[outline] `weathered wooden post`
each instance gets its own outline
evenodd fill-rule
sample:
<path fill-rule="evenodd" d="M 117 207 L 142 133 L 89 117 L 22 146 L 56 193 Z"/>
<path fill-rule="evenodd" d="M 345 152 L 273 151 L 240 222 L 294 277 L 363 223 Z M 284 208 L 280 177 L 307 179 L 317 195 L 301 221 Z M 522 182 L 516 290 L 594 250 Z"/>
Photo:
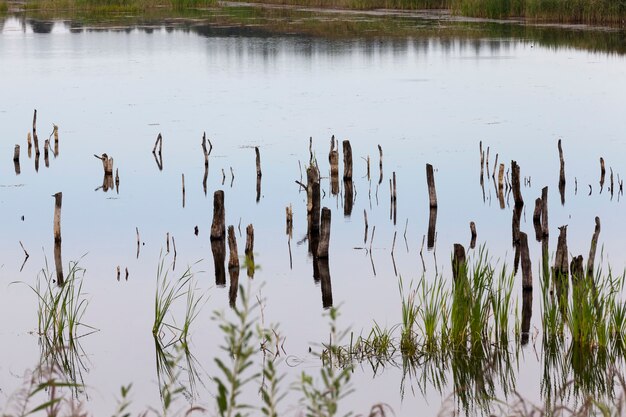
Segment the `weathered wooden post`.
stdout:
<path fill-rule="evenodd" d="M 521 263 L 522 275 L 522 289 L 526 291 L 533 289 L 532 268 L 529 252 L 528 239 L 527 234 L 523 232 L 520 232 L 519 235 L 520 240 L 519 241 Z"/>
<path fill-rule="evenodd" d="M 260 152 L 258 147 L 255 147 L 256 163 L 256 169 L 257 177 L 261 177 L 262 175 L 261 167 Z"/>
<path fill-rule="evenodd" d="M 182 207 L 185 208 L 185 198 L 186 194 L 185 187 L 185 177 L 183 172 L 182 177 Z"/>
<path fill-rule="evenodd" d="M 321 216 L 320 237 L 319 244 L 317 250 L 317 258 L 328 258 L 329 254 L 329 244 L 331 229 L 331 211 L 328 207 L 324 207 L 321 212 Z"/>
<path fill-rule="evenodd" d="M 286 233 L 291 239 L 293 227 L 293 213 L 292 206 L 290 205 L 286 207 Z"/>
<path fill-rule="evenodd" d="M 46 139 L 44 142 L 44 162 L 47 169 L 49 166 L 49 140 Z"/>
<path fill-rule="evenodd" d="M 37 115 L 37 111 L 35 108 L 34 112 L 33 121 L 33 128 L 32 130 L 33 134 L 33 138 L 35 150 L 35 154 L 37 157 L 40 153 L 39 148 L 38 138 L 36 128 Z"/>
<path fill-rule="evenodd" d="M 368 223 L 367 212 L 364 208 L 364 244 L 368 243 L 367 242 L 368 230 Z"/>
<path fill-rule="evenodd" d="M 338 151 L 335 147 L 335 140 L 333 135 L 331 141 L 331 149 L 329 153 L 330 174 L 331 190 L 331 195 L 336 195 L 339 193 L 339 189 L 338 170 L 339 172 L 338 162 L 339 158 Z"/>
<path fill-rule="evenodd" d="M 215 239 L 211 239 L 211 248 L 214 262 L 215 278 L 215 282 L 216 286 L 221 287 L 225 286 L 226 282 L 225 255 L 226 245 L 226 240 L 223 234 L 222 238 Z"/>
<path fill-rule="evenodd" d="M 61 255 L 61 220 L 62 198 L 62 192 L 59 192 L 53 195 L 55 199 L 55 205 L 53 225 L 54 243 L 54 248 L 55 266 L 58 286 L 64 286 L 64 280 L 63 267 Z"/>
<path fill-rule="evenodd" d="M 28 132 L 27 135 L 27 145 L 28 157 L 31 158 L 32 142 L 31 136 L 31 132 Z"/>
<path fill-rule="evenodd" d="M 230 280 L 229 291 L 229 306 L 235 309 L 238 290 L 239 268 L 229 268 L 229 276 Z"/>
<path fill-rule="evenodd" d="M 575 287 L 579 284 L 585 280 L 585 271 L 583 263 L 583 259 L 582 254 L 578 256 L 574 256 L 571 261 L 570 266 L 570 270 L 573 287 Z"/>
<path fill-rule="evenodd" d="M 512 190 L 514 198 L 515 206 L 520 208 L 523 207 L 524 203 L 521 192 L 520 187 L 520 168 L 516 161 L 511 161 L 511 178 Z"/>
<path fill-rule="evenodd" d="M 426 169 L 427 183 L 429 196 L 430 208 L 437 208 L 437 199 L 435 185 L 433 166 L 430 164 L 426 164 Z"/>
<path fill-rule="evenodd" d="M 431 250 L 434 248 L 436 239 L 436 231 L 437 211 L 437 207 L 430 207 L 429 212 L 429 218 L 427 236 L 427 249 Z"/>
<path fill-rule="evenodd" d="M 55 124 L 53 124 L 54 147 L 54 154 L 55 158 L 58 156 L 59 152 L 59 141 L 58 126 Z"/>
<path fill-rule="evenodd" d="M 559 227 L 559 235 L 557 243 L 557 247 L 553 272 L 557 293 L 557 297 L 560 304 L 565 303 L 567 299 L 569 276 L 569 268 L 567 242 L 567 225 Z"/>
<path fill-rule="evenodd" d="M 454 244 L 453 250 L 452 267 L 453 277 L 455 284 L 460 279 L 464 279 L 466 276 L 466 261 L 465 250 L 462 244 Z"/>
<path fill-rule="evenodd" d="M 225 219 L 224 196 L 224 190 L 218 190 L 214 192 L 213 209 L 213 220 L 211 228 L 211 232 L 210 236 L 211 240 L 225 240 Z"/>
<path fill-rule="evenodd" d="M 352 180 L 353 166 L 352 151 L 351 146 L 349 140 L 343 140 L 343 150 L 344 172 L 344 180 Z"/>
<path fill-rule="evenodd" d="M 600 185 L 600 189 L 601 187 L 600 194 L 602 191 L 605 179 L 605 172 L 606 174 L 604 158 L 600 157 L 601 172 Z"/>
<path fill-rule="evenodd" d="M 21 171 L 20 166 L 20 146 L 16 144 L 14 148 L 13 160 L 14 164 L 15 173 L 16 175 L 20 175 Z"/>
<path fill-rule="evenodd" d="M 541 214 L 542 234 L 544 238 L 549 236 L 549 232 L 548 211 L 548 188 L 547 186 L 542 189 L 542 210 Z"/>
<path fill-rule="evenodd" d="M 529 336 L 530 326 L 532 315 L 532 300 L 533 292 L 529 290 L 530 291 L 523 291 L 522 297 L 522 311 L 521 334 L 521 345 L 526 345 L 529 340 Z"/>
<path fill-rule="evenodd" d="M 519 244 L 520 225 L 522 213 L 522 207 L 515 205 L 513 209 L 512 218 L 512 243 L 514 247 Z"/>
<path fill-rule="evenodd" d="M 319 258 L 314 261 L 314 263 L 316 266 L 318 277 L 319 278 L 322 296 L 322 304 L 324 309 L 327 309 L 333 306 L 333 300 L 331 280 L 329 268 L 329 264 L 328 259 L 323 258 Z"/>
<path fill-rule="evenodd" d="M 476 229 L 475 222 L 471 221 L 470 224 L 471 240 L 470 245 L 470 249 L 474 249 L 475 248 L 477 235 Z"/>
<path fill-rule="evenodd" d="M 535 200 L 535 206 L 533 216 L 533 223 L 535 232 L 535 236 L 537 241 L 541 241 L 542 236 L 542 232 L 541 215 L 543 209 L 542 204 L 543 206 L 543 201 L 540 197 Z"/>
<path fill-rule="evenodd" d="M 586 275 L 588 279 L 595 280 L 594 271 L 594 264 L 597 246 L 599 236 L 601 229 L 600 218 L 596 216 L 595 219 L 595 227 L 591 242 L 588 260 L 587 265 Z"/>
<path fill-rule="evenodd" d="M 383 178 L 383 151 L 381 146 L 379 143 L 378 147 L 379 151 L 379 170 L 380 174 L 379 179 L 379 186 L 382 182 Z"/>
<path fill-rule="evenodd" d="M 566 183 L 565 176 L 565 166 L 563 152 L 562 148 L 561 139 L 558 139 L 558 147 L 560 163 L 559 186 L 559 191 L 561 199 L 561 204 L 564 205 L 565 203 L 565 187 Z"/>
<path fill-rule="evenodd" d="M 352 179 L 344 179 L 344 217 L 350 217 L 353 209 L 354 201 L 354 185 Z"/>
<path fill-rule="evenodd" d="M 254 228 L 252 224 L 249 224 L 246 228 L 246 239 L 245 252 L 246 260 L 247 274 L 249 278 L 253 278 L 255 270 L 254 255 Z"/>
<path fill-rule="evenodd" d="M 229 256 L 229 260 L 228 265 L 229 269 L 234 268 L 239 268 L 239 262 L 237 246 L 236 237 L 235 233 L 234 226 L 230 225 L 228 228 L 228 236 Z"/>

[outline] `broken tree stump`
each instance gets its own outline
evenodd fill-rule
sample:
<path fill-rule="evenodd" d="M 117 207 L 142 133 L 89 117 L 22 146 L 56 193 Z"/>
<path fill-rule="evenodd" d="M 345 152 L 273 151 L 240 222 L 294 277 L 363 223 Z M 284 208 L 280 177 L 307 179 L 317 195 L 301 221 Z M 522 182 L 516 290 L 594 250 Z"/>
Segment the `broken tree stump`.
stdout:
<path fill-rule="evenodd" d="M 210 238 L 212 240 L 224 240 L 226 231 L 225 228 L 225 219 L 224 196 L 224 190 L 218 190 L 214 192 L 213 209 L 213 222 L 212 222 Z"/>
<path fill-rule="evenodd" d="M 256 169 L 257 177 L 262 177 L 261 164 L 260 156 L 260 152 L 258 147 L 255 147 L 256 163 Z"/>
<path fill-rule="evenodd" d="M 328 258 L 329 254 L 329 245 L 331 229 L 331 211 L 328 207 L 324 207 L 321 212 L 320 238 L 317 250 L 317 258 Z"/>
<path fill-rule="evenodd" d="M 463 245 L 456 243 L 453 248 L 452 269 L 454 282 L 456 283 L 460 279 L 464 279 L 466 276 L 466 261 L 465 250 Z"/>
<path fill-rule="evenodd" d="M 537 241 L 541 241 L 542 235 L 542 231 L 541 214 L 543 209 L 542 205 L 544 201 L 540 198 L 535 199 L 535 206 L 533 214 L 533 224 L 535 232 L 535 236 Z"/>
<path fill-rule="evenodd" d="M 542 235 L 544 238 L 549 236 L 548 208 L 548 188 L 547 186 L 542 189 L 542 198 L 541 196 L 542 202 L 541 222 L 542 228 Z"/>
<path fill-rule="evenodd" d="M 53 224 L 54 244 L 54 248 L 55 266 L 57 279 L 56 279 L 58 286 L 64 286 L 64 280 L 63 267 L 61 253 L 61 220 L 62 198 L 62 192 L 57 192 L 59 193 L 54 194 L 55 202 L 54 217 Z"/>
<path fill-rule="evenodd" d="M 230 225 L 228 228 L 228 235 L 229 257 L 228 266 L 229 270 L 233 268 L 239 269 L 239 262 L 237 245 L 235 231 L 234 226 Z"/>
<path fill-rule="evenodd" d="M 557 297 L 560 303 L 566 302 L 567 296 L 567 291 L 569 279 L 569 268 L 567 242 L 567 225 L 559 227 L 559 234 L 555 259 L 555 262 L 553 270 L 553 277 L 557 291 Z"/>
<path fill-rule="evenodd" d="M 353 166 L 352 151 L 351 146 L 349 140 L 343 140 L 343 150 L 344 172 L 344 181 L 352 179 L 353 170 Z"/>
<path fill-rule="evenodd" d="M 520 168 L 516 161 L 511 160 L 511 182 L 515 205 L 517 207 L 523 207 L 524 203 L 521 192 L 520 187 Z"/>
<path fill-rule="evenodd" d="M 338 151 L 335 147 L 335 143 L 334 136 L 332 136 L 331 141 L 331 149 L 329 153 L 330 174 L 331 190 L 331 195 L 337 195 L 339 192 L 339 182 L 338 178 L 339 166 L 338 167 L 339 159 Z"/>
<path fill-rule="evenodd" d="M 605 167 L 605 163 L 603 157 L 600 157 L 601 172 L 600 183 L 600 189 L 601 187 L 600 194 L 602 191 L 605 179 L 605 174 L 606 172 Z"/>
<path fill-rule="evenodd" d="M 523 232 L 519 232 L 519 241 L 520 255 L 522 274 L 522 289 L 526 291 L 533 289 L 532 268 L 529 252 L 528 239 L 527 234 Z"/>
<path fill-rule="evenodd" d="M 430 208 L 437 208 L 437 197 L 436 193 L 434 175 L 433 166 L 430 164 L 426 164 L 426 170 L 427 182 L 429 198 Z"/>
<path fill-rule="evenodd" d="M 594 265 L 597 246 L 599 236 L 601 229 L 600 218 L 596 216 L 595 219 L 595 227 L 591 242 L 586 272 L 587 278 L 593 280 L 594 278 Z"/>
<path fill-rule="evenodd" d="M 470 249 L 474 249 L 476 245 L 476 241 L 477 235 L 476 229 L 475 222 L 471 221 L 470 224 L 471 240 L 470 245 Z"/>

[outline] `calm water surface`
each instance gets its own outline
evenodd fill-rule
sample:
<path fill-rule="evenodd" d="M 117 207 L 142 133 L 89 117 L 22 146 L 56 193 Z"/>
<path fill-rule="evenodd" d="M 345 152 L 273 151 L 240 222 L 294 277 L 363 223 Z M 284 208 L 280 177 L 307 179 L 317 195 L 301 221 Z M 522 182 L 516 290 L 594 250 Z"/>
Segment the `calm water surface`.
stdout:
<path fill-rule="evenodd" d="M 569 250 L 574 255 L 587 253 L 596 215 L 602 218 L 601 246 L 614 271 L 626 267 L 624 198 L 599 191 L 600 157 L 622 178 L 626 175 L 626 120 L 623 115 L 626 86 L 626 60 L 619 54 L 540 46 L 534 40 L 504 37 L 469 39 L 418 34 L 399 38 L 340 39 L 216 30 L 199 25 L 190 30 L 156 25 L 149 30 L 75 30 L 60 20 L 43 25 L 7 17 L 0 27 L 0 198 L 3 237 L 0 241 L 0 356 L 0 403 L 5 403 L 39 359 L 35 294 L 25 285 L 10 285 L 17 280 L 31 285 L 46 262 L 52 268 L 54 192 L 63 191 L 62 233 L 64 262 L 81 259 L 89 301 L 85 322 L 101 330 L 82 339 L 86 393 L 79 397 L 96 415 L 112 412 L 120 385 L 134 382 L 133 410 L 159 404 L 152 324 L 156 271 L 168 232 L 177 241 L 176 275 L 192 264 L 200 287 L 209 298 L 192 330 L 192 350 L 201 366 L 196 402 L 213 407 L 213 359 L 223 338 L 211 318 L 213 310 L 228 310 L 228 287 L 216 287 L 209 236 L 214 190 L 225 190 L 227 224 L 240 225 L 239 248 L 243 253 L 246 224 L 254 223 L 256 272 L 250 290 L 267 298 L 264 322 L 279 323 L 289 358 L 282 368 L 292 382 L 302 370 L 316 373 L 319 362 L 308 353 L 309 346 L 328 338 L 320 285 L 315 280 L 306 242 L 306 196 L 295 183 L 309 159 L 309 136 L 322 173 L 323 205 L 333 209 L 330 266 L 333 305 L 341 307 L 340 325 L 358 332 L 376 322 L 389 328 L 402 320 L 398 280 L 418 282 L 424 269 L 419 255 L 429 218 L 425 163 L 434 164 L 439 201 L 436 250 L 423 249 L 427 280 L 440 273 L 450 277 L 450 255 L 453 243 L 470 244 L 469 221 L 476 221 L 479 244 L 485 244 L 493 260 L 512 265 L 511 228 L 512 195 L 506 209 L 500 209 L 492 182 L 485 182 L 485 198 L 479 182 L 479 141 L 490 148 L 490 171 L 496 152 L 508 168 L 512 159 L 520 163 L 522 176 L 532 179 L 522 190 L 526 205 L 521 228 L 533 237 L 532 207 L 543 186 L 550 186 L 551 253 L 556 249 L 557 226 L 568 224 Z M 440 394 L 429 382 L 420 386 L 421 369 L 401 387 L 402 369 L 391 367 L 375 372 L 367 364 L 354 370 L 354 393 L 343 402 L 344 409 L 365 412 L 376 402 L 390 403 L 398 416 L 435 414 L 454 391 L 451 373 Z M 327 158 L 331 135 L 352 141 L 356 196 L 351 216 L 344 216 L 343 198 L 330 195 Z M 536 402 L 542 402 L 540 343 L 531 341 L 511 364 L 517 391 Z M 25 150 L 34 108 L 38 109 L 38 131 L 41 142 L 59 124 L 60 150 L 46 168 L 42 156 L 38 172 Z M 92 155 L 105 152 L 114 157 L 120 178 L 119 193 L 102 191 L 102 165 Z M 557 139 L 562 138 L 568 179 L 564 206 L 557 191 L 559 169 Z M 200 145 L 203 131 L 213 142 L 207 189 L 203 190 L 204 160 Z M 363 247 L 363 210 L 368 212 L 370 230 L 376 225 L 371 262 Z M 390 219 L 389 177 L 396 171 L 398 186 L 397 226 Z M 285 207 L 291 204 L 295 215 L 291 265 L 285 226 Z M 261 197 L 257 203 L 254 145 L 260 147 L 263 172 Z M 151 152 L 157 133 L 163 134 L 163 171 L 159 170 Z M 22 145 L 21 174 L 16 176 L 11 158 L 15 144 Z M 538 277 L 541 245 L 530 239 L 531 258 Z M 384 179 L 378 184 L 378 143 L 384 150 Z M 538 293 L 536 297 L 531 329 L 541 329 Z M 116 281 L 116 266 L 129 269 L 129 281 Z M 256 387 L 245 392 L 247 402 L 259 403 Z M 135 227 L 140 231 L 142 246 L 137 260 Z M 20 240 L 31 255 L 21 272 L 23 256 Z M 372 181 L 367 180 L 365 158 L 371 157 Z M 181 174 L 185 174 L 186 200 L 182 207 Z M 390 252 L 396 231 L 395 270 Z M 242 270 L 239 283 L 249 281 Z M 298 400 L 295 393 L 285 403 Z"/>

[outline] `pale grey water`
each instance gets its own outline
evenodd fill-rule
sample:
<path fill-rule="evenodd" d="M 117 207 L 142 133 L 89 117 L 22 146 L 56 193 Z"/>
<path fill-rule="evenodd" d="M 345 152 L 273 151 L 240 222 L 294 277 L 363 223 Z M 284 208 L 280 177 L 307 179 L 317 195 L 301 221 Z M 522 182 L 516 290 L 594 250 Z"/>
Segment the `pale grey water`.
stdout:
<path fill-rule="evenodd" d="M 309 136 L 325 176 L 330 136 L 351 140 L 354 155 L 356 199 L 352 217 L 343 217 L 342 200 L 331 197 L 327 179 L 321 184 L 326 193 L 322 203 L 333 210 L 330 264 L 334 305 L 341 306 L 341 324 L 357 332 L 375 322 L 388 327 L 400 322 L 400 296 L 390 254 L 394 230 L 399 232 L 394 254 L 399 276 L 417 282 L 423 273 L 419 252 L 429 222 L 424 164 L 434 164 L 439 198 L 436 255 L 424 248 L 428 279 L 437 271 L 448 276 L 452 243 L 469 244 L 469 221 L 477 223 L 479 243 L 485 243 L 493 258 L 512 265 L 511 209 L 500 210 L 491 182 L 484 184 L 488 199 L 484 203 L 479 182 L 478 142 L 490 147 L 490 169 L 496 152 L 507 167 L 514 158 L 533 186 L 523 188 L 526 209 L 521 228 L 532 236 L 532 206 L 544 184 L 550 187 L 551 252 L 556 244 L 556 226 L 568 224 L 570 253 L 586 255 L 596 215 L 602 218 L 601 244 L 615 271 L 625 268 L 623 202 L 598 191 L 600 155 L 621 179 L 626 174 L 623 106 L 626 89 L 626 61 L 623 56 L 542 47 L 530 41 L 501 38 L 468 42 L 433 37 L 370 41 L 321 39 L 295 36 L 204 36 L 180 30 L 72 32 L 59 21 L 48 34 L 35 34 L 17 18 L 6 19 L 0 37 L 0 185 L 3 237 L 0 241 L 0 337 L 0 404 L 22 385 L 24 371 L 35 366 L 39 357 L 36 329 L 36 297 L 28 287 L 10 282 L 33 283 L 46 258 L 52 269 L 52 193 L 63 191 L 63 261 L 82 259 L 90 302 L 84 321 L 101 331 L 82 339 L 88 371 L 83 374 L 89 397 L 80 397 L 96 415 L 112 411 L 120 385 L 134 382 L 133 409 L 159 404 L 151 330 L 156 267 L 168 232 L 177 239 L 177 272 L 195 262 L 199 285 L 210 297 L 192 331 L 192 350 L 209 375 L 222 338 L 211 318 L 214 309 L 228 309 L 228 288 L 216 288 L 209 239 L 213 190 L 225 189 L 227 224 L 255 225 L 257 271 L 251 288 L 266 297 L 265 323 L 279 323 L 288 355 L 305 361 L 297 367 L 282 366 L 292 382 L 303 369 L 315 373 L 318 363 L 307 354 L 310 344 L 326 340 L 328 329 L 306 244 L 296 244 L 306 233 L 305 196 L 293 181 L 300 179 L 298 162 L 307 163 Z M 443 400 L 431 386 L 425 398 L 416 386 L 400 395 L 401 370 L 389 369 L 375 377 L 366 365 L 354 373 L 352 394 L 343 407 L 364 413 L 376 401 L 391 404 L 397 416 L 436 414 Z M 60 125 L 60 153 L 46 168 L 41 158 L 38 174 L 26 153 L 26 134 L 31 128 L 33 108 L 39 109 L 38 130 L 41 142 L 52 130 L 52 122 Z M 517 391 L 539 403 L 539 364 L 532 344 L 524 349 L 517 373 Z M 121 177 L 120 194 L 93 192 L 102 182 L 102 165 L 91 155 L 105 152 L 114 157 Z M 362 250 L 364 208 L 376 230 L 373 255 L 377 275 Z M 557 139 L 563 138 L 567 179 L 566 205 L 559 205 Z M 201 188 L 204 169 L 200 141 L 203 130 L 213 142 L 207 197 Z M 394 170 L 398 177 L 398 226 L 390 223 L 388 177 Z M 293 266 L 290 270 L 284 211 L 290 203 L 294 209 Z M 261 201 L 255 203 L 254 145 L 260 147 L 263 170 Z M 159 131 L 163 134 L 164 170 L 159 172 L 150 150 Z M 200 404 L 212 404 L 213 384 L 206 375 L 198 390 Z M 384 178 L 375 201 L 379 143 L 384 149 Z M 22 145 L 21 174 L 16 177 L 11 159 L 14 144 Z M 532 268 L 539 269 L 540 245 L 531 240 Z M 371 202 L 364 160 L 369 154 L 372 163 Z M 135 259 L 135 226 L 144 242 L 139 259 Z M 115 267 L 130 271 L 129 282 L 116 282 Z M 186 178 L 186 207 L 181 207 L 181 173 Z M 531 329 L 540 327 L 537 293 Z M 22 272 L 21 240 L 31 255 Z M 245 392 L 248 402 L 259 403 L 255 388 Z M 407 242 L 402 237 L 408 219 Z M 230 167 L 236 176 L 231 188 Z"/>

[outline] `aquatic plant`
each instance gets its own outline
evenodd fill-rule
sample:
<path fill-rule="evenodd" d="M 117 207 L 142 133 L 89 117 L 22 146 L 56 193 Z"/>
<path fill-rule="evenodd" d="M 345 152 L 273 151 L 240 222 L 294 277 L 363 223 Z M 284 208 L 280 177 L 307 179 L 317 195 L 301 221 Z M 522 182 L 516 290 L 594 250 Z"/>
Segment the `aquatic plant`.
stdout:
<path fill-rule="evenodd" d="M 332 346 L 341 346 L 341 342 L 347 331 L 341 332 L 337 329 L 338 310 L 332 306 L 328 311 L 330 329 L 329 342 L 322 345 L 323 349 L 322 353 L 316 355 L 322 359 L 322 365 L 320 369 L 321 384 L 312 376 L 303 371 L 298 383 L 295 387 L 303 396 L 300 402 L 305 408 L 305 417 L 333 417 L 338 413 L 339 401 L 353 391 L 348 386 L 352 370 L 351 366 L 338 367 L 333 359 L 333 352 L 338 351 Z"/>
<path fill-rule="evenodd" d="M 218 357 L 213 359 L 221 372 L 221 376 L 217 376 L 213 378 L 217 385 L 217 394 L 216 398 L 219 415 L 223 417 L 227 417 L 247 415 L 243 410 L 250 409 L 248 405 L 240 403 L 239 399 L 243 386 L 258 377 L 258 373 L 247 372 L 253 364 L 253 357 L 255 350 L 253 341 L 255 320 L 252 315 L 256 305 L 251 305 L 247 291 L 240 284 L 239 291 L 239 303 L 232 307 L 232 311 L 235 315 L 235 321 L 229 321 L 223 312 L 215 312 L 214 319 L 220 323 L 219 327 L 225 338 L 224 343 L 221 347 L 223 351 L 227 352 L 230 361 L 225 361 Z"/>
<path fill-rule="evenodd" d="M 180 337 L 184 336 L 186 339 L 189 326 L 198 313 L 194 310 L 197 303 L 193 303 L 194 299 L 192 295 L 192 305 L 188 307 L 187 311 L 196 314 L 187 315 L 185 319 L 184 332 L 173 324 L 166 322 L 166 316 L 171 313 L 171 309 L 175 301 L 186 294 L 189 302 L 189 293 L 193 275 L 190 268 L 187 268 L 183 274 L 178 278 L 174 280 L 169 280 L 169 268 L 165 264 L 165 258 L 162 256 L 157 268 L 155 300 L 154 309 L 154 319 L 152 332 L 155 337 L 160 337 L 165 328 L 169 329 L 174 334 L 180 333 Z"/>

